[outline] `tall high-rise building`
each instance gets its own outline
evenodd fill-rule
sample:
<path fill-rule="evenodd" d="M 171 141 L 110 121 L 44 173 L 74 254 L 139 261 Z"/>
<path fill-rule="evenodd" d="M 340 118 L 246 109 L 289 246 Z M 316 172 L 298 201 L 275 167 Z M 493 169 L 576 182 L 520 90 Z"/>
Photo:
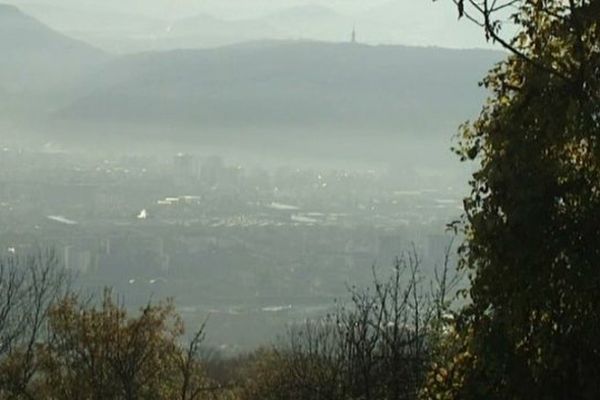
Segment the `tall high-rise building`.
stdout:
<path fill-rule="evenodd" d="M 174 168 L 176 173 L 183 177 L 196 177 L 198 173 L 198 166 L 195 157 L 189 154 L 182 153 L 178 153 L 174 158 Z"/>

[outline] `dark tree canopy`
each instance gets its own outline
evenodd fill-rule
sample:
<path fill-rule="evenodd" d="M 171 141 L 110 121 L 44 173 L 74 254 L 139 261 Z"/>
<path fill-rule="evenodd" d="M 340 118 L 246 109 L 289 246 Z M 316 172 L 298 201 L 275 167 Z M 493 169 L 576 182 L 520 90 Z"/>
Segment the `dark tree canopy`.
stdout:
<path fill-rule="evenodd" d="M 481 399 L 600 399 L 600 342 L 597 336 L 600 324 L 600 1 L 566 0 L 489 1 L 459 0 L 459 15 L 482 25 L 488 37 L 504 46 L 510 53 L 506 60 L 495 67 L 483 82 L 493 93 L 476 121 L 463 125 L 458 153 L 463 160 L 475 160 L 480 165 L 471 182 L 471 194 L 465 201 L 465 242 L 461 249 L 463 267 L 469 271 L 472 285 L 469 294 L 472 303 L 462 311 L 453 342 L 454 350 L 432 375 L 426 397 Z M 507 22 L 518 29 L 515 37 L 507 39 L 501 35 Z"/>

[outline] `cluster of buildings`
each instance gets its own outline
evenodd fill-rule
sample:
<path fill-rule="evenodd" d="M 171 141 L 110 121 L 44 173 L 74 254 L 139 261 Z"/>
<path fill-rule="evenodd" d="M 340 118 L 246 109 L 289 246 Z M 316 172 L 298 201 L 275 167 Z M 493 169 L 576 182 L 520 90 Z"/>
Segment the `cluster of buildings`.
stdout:
<path fill-rule="evenodd" d="M 286 167 L 271 169 L 241 166 L 216 157 L 198 157 L 183 153 L 167 157 L 135 157 L 106 159 L 58 153 L 27 152 L 5 149 L 0 160 L 0 247 L 23 253 L 36 246 L 55 247 L 67 268 L 74 271 L 82 284 L 94 288 L 110 286 L 125 292 L 131 301 L 143 303 L 150 296 L 175 296 L 181 306 L 206 312 L 209 303 L 216 307 L 254 304 L 258 309 L 290 312 L 288 305 L 313 304 L 318 299 L 324 305 L 344 295 L 348 284 L 363 284 L 371 278 L 371 266 L 390 267 L 395 257 L 415 245 L 427 265 L 440 263 L 452 237 L 444 232 L 445 225 L 460 214 L 460 191 L 448 187 L 432 189 L 426 178 L 411 177 L 410 185 L 388 178 L 384 172 Z"/>

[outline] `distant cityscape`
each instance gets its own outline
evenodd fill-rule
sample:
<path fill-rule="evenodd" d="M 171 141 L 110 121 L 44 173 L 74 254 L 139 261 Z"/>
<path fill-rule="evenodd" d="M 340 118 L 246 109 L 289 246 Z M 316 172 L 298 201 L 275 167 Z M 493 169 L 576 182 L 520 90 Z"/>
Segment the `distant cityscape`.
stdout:
<path fill-rule="evenodd" d="M 460 215 L 464 186 L 452 186 L 452 175 L 442 171 L 383 171 L 299 168 L 287 166 L 276 168 L 248 167 L 217 156 L 202 156 L 182 153 L 164 156 L 135 156 L 106 159 L 59 152 L 31 151 L 0 147 L 0 243 L 5 251 L 23 255 L 35 247 L 54 247 L 67 268 L 78 275 L 77 283 L 94 292 L 108 285 L 128 295 L 125 301 L 133 306 L 143 304 L 150 298 L 174 297 L 184 316 L 197 322 L 210 314 L 215 343 L 226 348 L 252 346 L 277 333 L 289 322 L 323 312 L 345 296 L 348 285 L 367 283 L 371 276 L 371 267 L 376 266 L 384 273 L 392 266 L 394 258 L 414 245 L 428 269 L 441 262 L 453 235 L 445 233 L 445 225 Z"/>

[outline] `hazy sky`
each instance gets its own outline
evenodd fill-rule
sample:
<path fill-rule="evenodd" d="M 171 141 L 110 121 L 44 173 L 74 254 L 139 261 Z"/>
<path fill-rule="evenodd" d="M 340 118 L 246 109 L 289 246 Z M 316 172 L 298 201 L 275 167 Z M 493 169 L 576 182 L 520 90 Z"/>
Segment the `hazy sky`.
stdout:
<path fill-rule="evenodd" d="M 304 35 L 309 39 L 337 40 L 336 31 L 340 38 L 346 38 L 355 22 L 361 39 L 368 44 L 389 43 L 442 46 L 447 47 L 488 47 L 479 29 L 464 21 L 457 21 L 457 11 L 450 0 L 341 0 L 0 0 L 16 5 L 54 28 L 85 39 L 102 41 L 119 34 L 139 35 L 158 34 L 179 19 L 201 15 L 214 17 L 220 20 L 258 20 L 291 9 L 321 8 L 334 13 L 336 18 L 330 17 L 330 22 L 315 21 L 315 29 L 311 29 L 311 14 L 299 14 L 305 21 L 291 35 L 295 38 L 300 38 Z M 155 31 L 132 32 L 141 22 L 150 20 L 161 23 L 152 27 Z"/>
<path fill-rule="evenodd" d="M 427 15 L 433 18 L 438 18 L 441 10 L 448 14 L 448 19 L 457 19 L 450 1 L 439 0 L 437 4 L 432 4 L 432 0 L 290 0 L 6 0 L 7 3 L 28 6 L 56 6 L 81 9 L 86 8 L 91 11 L 101 9 L 157 17 L 164 17 L 170 15 L 187 16 L 202 12 L 225 18 L 243 18 L 259 16 L 285 8 L 310 4 L 324 6 L 345 13 L 358 13 L 376 8 L 384 5 L 393 4 L 399 6 L 406 14 L 416 13 L 420 15 Z"/>

